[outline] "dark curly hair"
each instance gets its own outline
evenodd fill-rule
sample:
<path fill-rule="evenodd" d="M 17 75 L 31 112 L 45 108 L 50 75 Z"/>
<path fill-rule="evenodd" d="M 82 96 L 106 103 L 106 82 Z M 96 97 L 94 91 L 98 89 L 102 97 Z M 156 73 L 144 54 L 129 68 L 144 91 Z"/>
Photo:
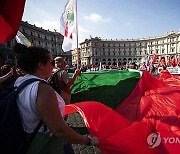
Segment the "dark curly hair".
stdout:
<path fill-rule="evenodd" d="M 40 62 L 41 62 L 45 64 L 48 62 L 49 58 L 49 53 L 51 53 L 47 50 L 43 48 L 34 46 L 28 47 L 22 44 L 18 43 L 13 47 L 14 52 L 17 54 L 17 64 L 19 68 L 23 71 L 27 73 L 34 73 L 37 67 L 39 61 Z"/>

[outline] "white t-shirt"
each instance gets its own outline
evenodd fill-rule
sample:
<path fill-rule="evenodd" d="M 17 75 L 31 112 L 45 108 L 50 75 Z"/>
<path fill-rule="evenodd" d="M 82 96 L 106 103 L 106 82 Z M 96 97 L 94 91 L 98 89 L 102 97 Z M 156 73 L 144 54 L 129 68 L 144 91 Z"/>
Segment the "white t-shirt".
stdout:
<path fill-rule="evenodd" d="M 36 81 L 26 86 L 19 94 L 17 100 L 17 104 L 19 109 L 20 115 L 22 119 L 22 123 L 24 127 L 25 132 L 30 133 L 32 133 L 38 124 L 41 119 L 41 118 L 37 110 L 36 105 L 37 94 L 39 83 L 41 81 Z M 27 74 L 27 75 L 18 78 L 15 83 L 14 86 L 18 86 L 22 83 L 28 79 L 37 78 L 39 77 L 36 76 Z M 61 96 L 56 92 L 55 91 L 58 100 L 60 112 L 61 112 L 62 118 L 64 115 L 64 111 L 65 103 Z M 42 80 L 44 79 L 38 78 Z"/>

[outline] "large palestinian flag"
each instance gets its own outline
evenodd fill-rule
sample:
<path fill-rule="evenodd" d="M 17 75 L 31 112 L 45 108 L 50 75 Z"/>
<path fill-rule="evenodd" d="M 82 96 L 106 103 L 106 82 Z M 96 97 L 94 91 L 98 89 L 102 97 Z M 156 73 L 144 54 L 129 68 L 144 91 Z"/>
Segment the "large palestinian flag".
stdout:
<path fill-rule="evenodd" d="M 79 112 L 81 115 L 91 136 L 98 136 L 100 143 L 98 146 L 104 154 L 108 154 L 113 153 L 117 154 L 122 153 L 145 153 L 149 154 L 154 153 L 178 153 L 180 150 L 180 117 L 179 119 L 180 111 L 180 105 L 179 101 L 180 95 L 180 80 L 179 76 L 171 76 L 168 72 L 164 72 L 157 78 L 153 76 L 148 72 L 144 72 L 130 96 L 126 98 L 123 102 L 119 104 L 115 110 L 114 110 L 106 105 L 112 103 L 110 102 L 105 105 L 104 106 L 104 102 L 90 101 L 81 102 L 66 106 L 66 114 L 74 113 L 75 112 Z M 113 75 L 114 78 L 117 78 L 116 82 L 111 82 L 115 87 L 120 80 L 120 76 L 115 73 L 117 76 Z M 101 82 L 101 85 L 105 90 L 106 86 Z M 88 87 L 85 92 L 88 88 L 90 92 L 92 90 L 96 87 L 90 88 Z M 121 95 L 121 88 L 119 88 L 119 95 Z M 79 91 L 79 93 L 83 93 L 83 91 Z M 82 82 L 80 80 L 79 84 Z M 104 79 L 104 81 L 108 81 Z"/>

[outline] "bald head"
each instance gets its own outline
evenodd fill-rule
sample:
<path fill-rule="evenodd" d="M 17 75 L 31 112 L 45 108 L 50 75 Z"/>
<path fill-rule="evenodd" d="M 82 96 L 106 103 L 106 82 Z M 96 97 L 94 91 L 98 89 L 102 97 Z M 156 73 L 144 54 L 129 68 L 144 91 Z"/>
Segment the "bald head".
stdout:
<path fill-rule="evenodd" d="M 65 65 L 65 63 L 63 57 L 57 57 L 54 59 L 55 63 L 55 68 L 59 68 L 64 69 Z"/>
<path fill-rule="evenodd" d="M 62 62 L 64 62 L 64 61 L 63 57 L 57 57 L 53 60 L 55 61 Z"/>

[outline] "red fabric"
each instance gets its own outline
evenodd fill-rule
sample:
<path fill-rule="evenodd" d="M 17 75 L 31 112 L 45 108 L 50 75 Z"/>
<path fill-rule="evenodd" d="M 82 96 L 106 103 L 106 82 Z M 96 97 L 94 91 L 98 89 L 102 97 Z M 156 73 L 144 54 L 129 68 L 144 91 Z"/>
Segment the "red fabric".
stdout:
<path fill-rule="evenodd" d="M 149 73 L 146 71 L 144 71 L 142 76 L 139 81 L 137 85 L 129 97 L 122 103 L 116 108 L 116 111 L 124 116 L 125 115 L 126 115 L 125 117 L 130 121 L 132 122 L 137 120 L 137 115 L 139 111 L 139 105 L 141 97 L 144 95 L 145 91 L 147 91 L 153 88 L 163 87 L 167 84 L 161 82 Z M 131 109 L 130 112 L 127 113 L 127 109 L 129 112 L 129 109 Z"/>
<path fill-rule="evenodd" d="M 88 102 L 84 102 L 68 105 L 66 105 L 66 111 L 65 109 L 66 114 L 74 113 L 75 112 L 79 112 L 81 115 L 88 129 L 91 136 L 97 136 L 99 140 L 99 144 L 98 146 L 104 154 L 108 154 L 131 153 L 135 153 L 142 154 L 146 153 L 148 154 L 159 153 L 157 149 L 153 149 L 149 148 L 149 147 L 146 140 L 147 140 L 147 136 L 152 132 L 152 125 L 149 123 L 134 122 L 131 126 L 130 122 L 110 108 L 104 105 L 97 102 L 90 101 Z"/>
<path fill-rule="evenodd" d="M 159 74 L 157 78 L 162 82 L 166 83 L 168 86 L 172 87 L 173 86 L 177 87 L 179 85 L 180 87 L 180 75 L 176 74 L 171 74 L 167 71 L 169 70 L 162 70 L 160 74 Z"/>
<path fill-rule="evenodd" d="M 115 126 L 117 121 L 116 120 L 114 121 L 111 119 L 118 119 L 121 123 L 122 124 L 117 126 L 113 128 L 112 128 L 114 133 L 120 129 L 124 128 L 129 125 L 130 125 L 130 122 L 121 116 L 113 110 L 102 104 L 97 102 L 89 101 L 88 102 L 74 103 L 76 104 L 66 105 L 66 107 L 65 114 L 69 114 L 75 112 L 79 112 L 83 118 L 88 129 L 92 136 L 96 136 L 97 134 L 100 138 L 98 139 L 102 140 L 106 137 L 110 137 L 108 136 L 111 135 L 112 132 L 106 130 L 110 130 L 113 125 Z M 104 123 L 108 123 L 108 125 L 104 125 Z M 106 135 L 104 137 L 104 131 Z M 103 136 L 100 135 L 103 134 Z"/>
<path fill-rule="evenodd" d="M 162 71 L 162 74 L 156 78 L 149 73 L 145 71 L 142 76 L 132 94 L 121 104 L 117 107 L 116 112 L 100 103 L 91 101 L 78 103 L 66 106 L 66 115 L 75 112 L 79 112 L 83 118 L 91 136 L 97 136 L 100 142 L 98 146 L 104 154 L 115 154 L 124 153 L 145 154 L 161 153 L 165 154 L 169 153 L 174 154 L 178 154 L 180 150 L 180 117 L 179 119 L 180 111 L 180 105 L 179 101 L 180 95 L 180 80 L 179 76 L 175 76 L 170 75 L 167 71 Z M 157 138 L 152 138 L 151 142 L 152 141 L 156 141 L 152 143 L 147 142 L 151 133 L 159 133 L 161 140 L 160 144 L 152 148 L 152 145 L 156 144 Z"/>
<path fill-rule="evenodd" d="M 180 151 L 180 143 L 165 143 L 165 138 L 172 138 L 171 142 L 176 139 L 179 141 L 180 139 L 180 105 L 179 101 L 180 95 L 180 78 L 176 76 L 176 77 L 172 76 L 166 71 L 162 71 L 160 75 L 156 78 L 147 72 L 144 73 L 132 94 L 121 104 L 117 107 L 116 111 L 126 118 L 132 122 L 139 121 L 141 122 L 152 123 L 155 129 L 155 132 L 159 132 L 162 140 L 160 146 L 156 148 L 160 148 L 162 153 L 163 146 L 168 152 L 175 153 L 179 153 L 176 151 Z"/>
<path fill-rule="evenodd" d="M 178 58 L 176 56 L 175 54 L 172 60 L 172 66 L 174 67 L 178 65 Z"/>
<path fill-rule="evenodd" d="M 4 43 L 5 42 L 13 39 L 17 33 L 18 30 L 20 25 L 24 9 L 25 1 L 26 0 L 1 0 L 0 3 L 0 43 Z"/>
<path fill-rule="evenodd" d="M 153 53 L 152 60 L 153 58 L 152 63 L 153 64 L 156 62 L 158 55 L 154 54 Z"/>

